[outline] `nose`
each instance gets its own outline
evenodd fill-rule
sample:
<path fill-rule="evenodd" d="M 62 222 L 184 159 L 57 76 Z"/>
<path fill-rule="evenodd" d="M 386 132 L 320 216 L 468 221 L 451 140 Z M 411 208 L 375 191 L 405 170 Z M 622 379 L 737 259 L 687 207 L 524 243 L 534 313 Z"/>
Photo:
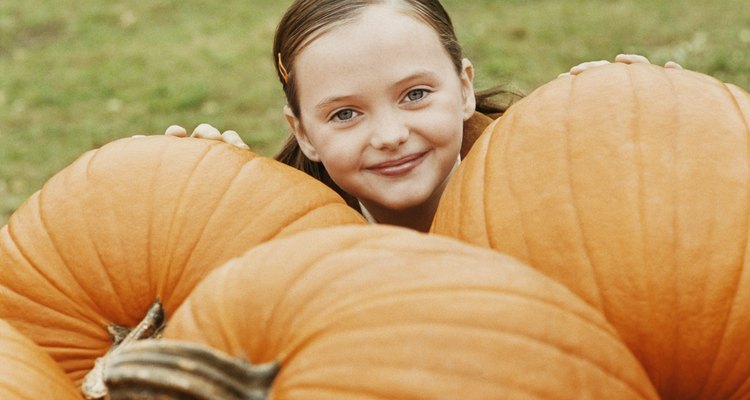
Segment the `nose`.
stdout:
<path fill-rule="evenodd" d="M 391 113 L 387 113 L 376 120 L 372 127 L 372 131 L 370 139 L 372 147 L 381 150 L 395 150 L 408 139 L 410 130 L 408 126 L 396 116 Z"/>

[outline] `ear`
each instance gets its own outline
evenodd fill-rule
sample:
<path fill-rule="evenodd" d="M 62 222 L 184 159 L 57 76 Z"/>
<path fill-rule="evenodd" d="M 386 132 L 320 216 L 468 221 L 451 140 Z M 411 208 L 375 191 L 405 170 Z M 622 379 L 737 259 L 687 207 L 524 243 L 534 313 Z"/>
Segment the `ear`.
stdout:
<path fill-rule="evenodd" d="M 316 150 L 309 140 L 302 126 L 300 119 L 296 116 L 288 105 L 284 105 L 284 112 L 287 122 L 297 141 L 301 150 L 309 160 L 319 163 L 320 159 Z"/>
<path fill-rule="evenodd" d="M 465 57 L 462 61 L 462 69 L 460 77 L 462 89 L 463 109 L 463 119 L 465 121 L 472 117 L 476 109 L 476 100 L 473 83 L 474 79 L 474 69 L 472 63 L 467 59 Z"/>

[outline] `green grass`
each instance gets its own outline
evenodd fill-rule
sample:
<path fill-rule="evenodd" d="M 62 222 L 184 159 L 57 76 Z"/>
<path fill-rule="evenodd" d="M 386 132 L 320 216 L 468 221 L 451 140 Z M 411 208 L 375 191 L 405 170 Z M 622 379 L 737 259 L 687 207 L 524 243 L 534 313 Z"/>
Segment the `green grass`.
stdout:
<path fill-rule="evenodd" d="M 90 0 L 6 0 L 0 3 L 0 225 L 5 223 L 10 214 L 44 182 L 84 152 L 118 138 L 135 134 L 161 134 L 167 126 L 177 123 L 189 128 L 206 121 L 221 129 L 236 129 L 259 154 L 271 155 L 287 134 L 281 111 L 284 101 L 271 61 L 270 48 L 275 25 L 289 1 L 267 0 L 227 0 L 220 2 L 162 0 L 105 2 Z M 477 88 L 503 84 L 527 93 L 583 60 L 611 59 L 620 52 L 645 54 L 656 64 L 675 59 L 684 66 L 750 89 L 750 9 L 744 0 L 689 1 L 505 0 L 444 0 L 468 55 L 477 67 Z"/>

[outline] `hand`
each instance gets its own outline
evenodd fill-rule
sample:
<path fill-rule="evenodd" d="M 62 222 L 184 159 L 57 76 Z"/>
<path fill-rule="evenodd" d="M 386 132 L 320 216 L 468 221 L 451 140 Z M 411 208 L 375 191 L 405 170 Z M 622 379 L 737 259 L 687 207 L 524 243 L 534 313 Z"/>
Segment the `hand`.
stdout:
<path fill-rule="evenodd" d="M 236 147 L 249 150 L 249 146 L 242 140 L 236 131 L 228 130 L 222 133 L 212 125 L 204 123 L 197 126 L 189 137 L 217 140 L 236 146 Z M 169 136 L 184 137 L 188 136 L 185 128 L 177 125 L 171 125 L 165 130 L 165 135 Z"/>
<path fill-rule="evenodd" d="M 575 76 L 586 70 L 594 68 L 598 66 L 609 64 L 611 62 L 604 60 L 592 61 L 579 64 L 571 68 L 569 72 L 562 73 L 558 76 Z M 650 61 L 644 56 L 632 54 L 620 54 L 615 57 L 615 62 L 619 63 L 630 64 L 643 63 L 650 64 Z M 681 65 L 673 61 L 668 61 L 664 66 L 665 68 L 682 69 Z"/>

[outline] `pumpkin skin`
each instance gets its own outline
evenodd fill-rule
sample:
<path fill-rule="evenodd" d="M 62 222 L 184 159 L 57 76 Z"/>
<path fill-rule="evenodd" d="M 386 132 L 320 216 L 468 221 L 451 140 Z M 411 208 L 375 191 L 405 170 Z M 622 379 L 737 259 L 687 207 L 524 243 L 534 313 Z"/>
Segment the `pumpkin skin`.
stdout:
<path fill-rule="evenodd" d="M 644 65 L 613 64 L 552 81 L 520 101 L 486 130 L 450 181 L 440 204 L 431 230 L 514 256 L 561 282 L 604 313 L 643 364 L 663 399 L 750 397 L 750 285 L 747 250 L 750 210 L 749 138 L 750 96 L 742 89 L 695 72 Z"/>
<path fill-rule="evenodd" d="M 56 362 L 45 351 L 4 321 L 0 320 L 0 398 L 8 400 L 55 399 L 64 400 L 81 398 L 78 391 Z"/>
<path fill-rule="evenodd" d="M 106 327 L 114 324 L 133 328 L 156 298 L 161 300 L 168 317 L 194 287 L 210 270 L 258 243 L 306 229 L 341 224 L 364 224 L 365 220 L 322 183 L 291 167 L 217 141 L 163 136 L 149 136 L 118 140 L 85 154 L 54 176 L 13 214 L 0 233 L 0 316 L 50 353 L 77 384 L 97 359 L 113 344 Z"/>
<path fill-rule="evenodd" d="M 601 315 L 563 286 L 511 258 L 455 240 L 396 227 L 373 225 L 323 228 L 272 241 L 256 247 L 211 273 L 187 298 L 164 331 L 164 338 L 200 343 L 258 364 L 279 361 L 282 367 L 271 388 L 269 399 L 452 399 L 527 398 L 564 399 L 608 398 L 629 399 L 658 398 L 644 371 Z"/>

